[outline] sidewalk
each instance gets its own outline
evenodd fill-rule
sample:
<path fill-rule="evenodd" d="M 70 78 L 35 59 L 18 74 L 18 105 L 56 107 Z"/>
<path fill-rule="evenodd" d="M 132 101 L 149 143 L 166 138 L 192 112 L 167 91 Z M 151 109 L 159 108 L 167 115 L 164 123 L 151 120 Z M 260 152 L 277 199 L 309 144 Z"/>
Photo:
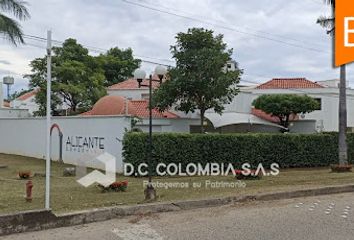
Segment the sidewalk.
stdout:
<path fill-rule="evenodd" d="M 312 189 L 283 192 L 276 192 L 263 194 L 249 195 L 234 197 L 184 201 L 180 201 L 165 203 L 158 203 L 119 207 L 104 208 L 59 215 L 55 215 L 50 211 L 41 210 L 24 212 L 11 215 L 4 215 L 0 216 L 0 236 L 23 232 L 36 231 L 47 229 L 70 226 L 108 220 L 133 215 L 184 210 L 225 205 L 239 202 L 256 201 L 264 201 L 285 199 L 312 196 L 343 193 L 350 192 L 354 192 L 354 185 L 346 185 L 342 186 L 325 187 Z"/>

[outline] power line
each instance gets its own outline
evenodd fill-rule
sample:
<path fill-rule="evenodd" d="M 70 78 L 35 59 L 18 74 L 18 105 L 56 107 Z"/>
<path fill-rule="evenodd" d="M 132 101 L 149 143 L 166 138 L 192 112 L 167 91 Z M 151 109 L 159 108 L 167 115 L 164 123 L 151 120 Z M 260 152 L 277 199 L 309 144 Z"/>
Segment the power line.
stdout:
<path fill-rule="evenodd" d="M 245 29 L 246 29 L 263 34 L 274 36 L 278 38 L 280 38 L 293 41 L 296 42 L 301 42 L 306 44 L 317 45 L 319 46 L 317 42 L 317 44 L 315 44 L 311 42 L 302 40 L 303 39 L 298 39 L 282 35 L 259 30 L 260 29 L 255 29 L 245 26 L 241 27 Z M 168 7 L 166 7 L 162 5 L 158 5 L 159 7 L 164 9 L 171 10 L 175 11 L 180 12 L 191 15 L 198 16 L 190 12 L 187 12 L 179 9 Z M 225 24 L 226 22 L 213 19 L 214 23 L 216 21 L 220 23 Z M 148 4 L 149 4 L 149 2 L 145 0 L 142 1 Z M 157 5 L 154 1 L 153 5 L 155 6 Z M 198 15 L 203 18 L 205 16 Z M 312 0 L 315 1 L 317 0 Z"/>
<path fill-rule="evenodd" d="M 252 33 L 244 31 L 234 28 L 202 20 L 194 17 L 188 16 L 183 15 L 153 7 L 138 3 L 127 0 L 121 0 L 121 1 L 131 5 L 137 6 L 143 8 L 162 13 L 172 15 L 178 17 L 187 19 L 198 22 L 203 23 L 227 30 L 235 32 L 246 35 L 252 36 L 258 38 L 264 39 L 286 45 L 311 51 L 325 53 L 329 53 L 328 51 L 324 51 L 320 49 L 309 47 L 308 47 L 294 43 L 292 43 L 277 39 L 269 37 L 254 33 Z"/>
<path fill-rule="evenodd" d="M 106 49 L 98 47 L 89 46 L 81 44 L 84 47 L 93 52 L 100 53 L 105 53 L 109 50 L 107 49 Z M 27 39 L 42 42 L 46 42 L 47 40 L 46 38 L 33 35 L 24 34 L 24 38 Z M 172 63 L 174 63 L 174 61 L 166 59 L 155 58 L 153 57 L 149 57 L 138 55 L 134 55 L 135 57 L 140 58 L 145 58 L 154 60 L 164 61 L 168 61 Z M 139 59 L 143 62 L 151 64 L 161 65 L 169 67 L 171 67 L 171 65 L 166 64 L 149 60 Z M 53 43 L 57 45 L 61 45 L 64 44 L 64 41 L 54 40 L 52 40 Z M 35 45 L 30 43 L 26 43 L 26 44 L 45 49 L 47 47 L 43 46 L 35 46 Z"/>
<path fill-rule="evenodd" d="M 43 42 L 42 43 L 47 41 L 47 39 L 45 38 L 33 35 L 29 35 L 25 34 L 23 38 L 41 42 Z M 103 48 L 95 47 L 85 45 L 81 45 L 83 46 L 90 50 L 96 51 L 100 53 L 104 53 L 108 51 L 108 50 Z M 168 67 L 172 67 L 173 66 L 157 62 L 146 60 L 141 60 L 142 62 L 159 65 L 163 65 Z M 265 75 L 249 74 L 248 75 L 247 73 L 243 75 L 254 76 L 268 79 L 272 79 L 272 77 L 266 76 Z M 46 46 L 42 46 L 30 43 L 26 43 L 27 45 L 35 47 L 42 49 L 46 49 Z M 240 81 L 248 83 L 257 84 L 257 85 L 262 84 L 261 82 L 257 82 L 248 80 L 241 79 Z M 55 40 L 51 40 L 57 44 L 62 44 L 65 42 L 63 41 Z M 309 94 L 307 92 L 296 89 L 289 89 L 291 90 Z M 155 59 L 162 60 L 164 59 L 161 59 L 150 57 L 139 56 L 135 55 L 137 57 L 141 57 Z M 165 60 L 173 62 L 172 61 L 172 60 L 165 59 Z M 1 38 L 6 39 L 5 37 L 1 36 Z M 336 94 L 332 94 L 330 95 L 334 95 Z"/>
<path fill-rule="evenodd" d="M 170 10 L 179 12 L 184 14 L 191 15 L 198 17 L 205 18 L 205 16 L 186 11 L 180 9 L 172 8 L 168 6 L 155 3 L 157 2 L 155 1 L 154 0 L 153 5 L 157 6 L 158 4 L 159 8 L 162 8 L 166 10 Z M 223 21 L 212 19 L 215 21 L 220 23 L 225 24 L 225 22 Z M 150 4 L 152 3 L 146 0 L 141 0 L 141 1 L 147 3 L 145 4 Z"/>

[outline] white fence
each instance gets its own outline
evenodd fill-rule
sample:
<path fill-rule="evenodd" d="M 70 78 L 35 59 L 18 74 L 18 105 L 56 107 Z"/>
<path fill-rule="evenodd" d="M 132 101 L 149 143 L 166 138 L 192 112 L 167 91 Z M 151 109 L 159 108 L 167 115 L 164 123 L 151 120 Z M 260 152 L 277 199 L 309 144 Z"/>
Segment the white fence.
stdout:
<path fill-rule="evenodd" d="M 86 161 L 87 166 L 96 167 L 101 167 L 94 164 L 93 159 L 102 153 L 106 152 L 116 157 L 117 161 L 117 171 L 122 172 L 122 141 L 125 129 L 130 129 L 130 118 L 122 116 L 110 117 L 60 117 L 51 119 L 54 125 L 51 138 L 52 143 L 51 156 L 52 160 L 58 160 L 61 156 L 64 162 L 74 164 L 80 161 Z M 0 152 L 3 153 L 34 157 L 39 158 L 45 158 L 45 143 L 46 123 L 44 118 L 10 118 L 6 119 L 2 118 L 0 121 Z"/>

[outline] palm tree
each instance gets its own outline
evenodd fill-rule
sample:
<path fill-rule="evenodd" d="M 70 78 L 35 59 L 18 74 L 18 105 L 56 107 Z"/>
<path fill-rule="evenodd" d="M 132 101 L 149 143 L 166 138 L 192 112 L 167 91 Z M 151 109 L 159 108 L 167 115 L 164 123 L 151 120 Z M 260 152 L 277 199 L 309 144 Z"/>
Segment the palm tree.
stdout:
<path fill-rule="evenodd" d="M 6 13 L 10 13 L 20 20 L 25 20 L 30 17 L 29 13 L 25 5 L 28 3 L 18 0 L 0 0 L 0 34 L 4 35 L 6 39 L 8 39 L 12 44 L 16 45 L 19 43 L 24 43 L 23 37 L 23 33 L 21 27 L 17 21 L 3 14 Z"/>
<path fill-rule="evenodd" d="M 347 124 L 347 115 L 346 92 L 346 65 L 342 65 L 340 68 L 340 72 L 339 107 L 339 144 L 338 148 L 339 152 L 339 165 L 341 166 L 348 165 L 348 150 L 346 138 Z M 335 0 L 324 0 L 325 3 L 333 6 L 333 12 L 332 17 L 320 17 L 317 21 L 318 24 L 327 29 L 327 33 L 333 35 L 333 54 L 334 52 L 334 40 L 335 36 L 334 31 L 335 21 L 334 12 L 335 4 Z"/>

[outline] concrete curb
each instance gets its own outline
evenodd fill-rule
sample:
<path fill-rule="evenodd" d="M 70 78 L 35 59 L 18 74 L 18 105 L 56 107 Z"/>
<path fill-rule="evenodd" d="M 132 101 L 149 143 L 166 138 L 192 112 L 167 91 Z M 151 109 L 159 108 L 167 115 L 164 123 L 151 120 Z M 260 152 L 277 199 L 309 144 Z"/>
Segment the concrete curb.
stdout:
<path fill-rule="evenodd" d="M 283 192 L 269 193 L 261 194 L 209 199 L 171 202 L 167 203 L 156 203 L 131 206 L 113 207 L 96 209 L 65 214 L 57 215 L 47 210 L 39 210 L 22 212 L 14 214 L 0 215 L 0 236 L 18 233 L 36 231 L 54 228 L 64 227 L 114 219 L 126 216 L 143 214 L 175 211 L 218 206 L 226 205 L 239 202 L 256 201 L 265 201 L 285 199 L 323 195 L 343 193 L 350 192 L 354 192 L 354 185 L 344 185 L 340 186 L 335 186 L 311 189 Z"/>

